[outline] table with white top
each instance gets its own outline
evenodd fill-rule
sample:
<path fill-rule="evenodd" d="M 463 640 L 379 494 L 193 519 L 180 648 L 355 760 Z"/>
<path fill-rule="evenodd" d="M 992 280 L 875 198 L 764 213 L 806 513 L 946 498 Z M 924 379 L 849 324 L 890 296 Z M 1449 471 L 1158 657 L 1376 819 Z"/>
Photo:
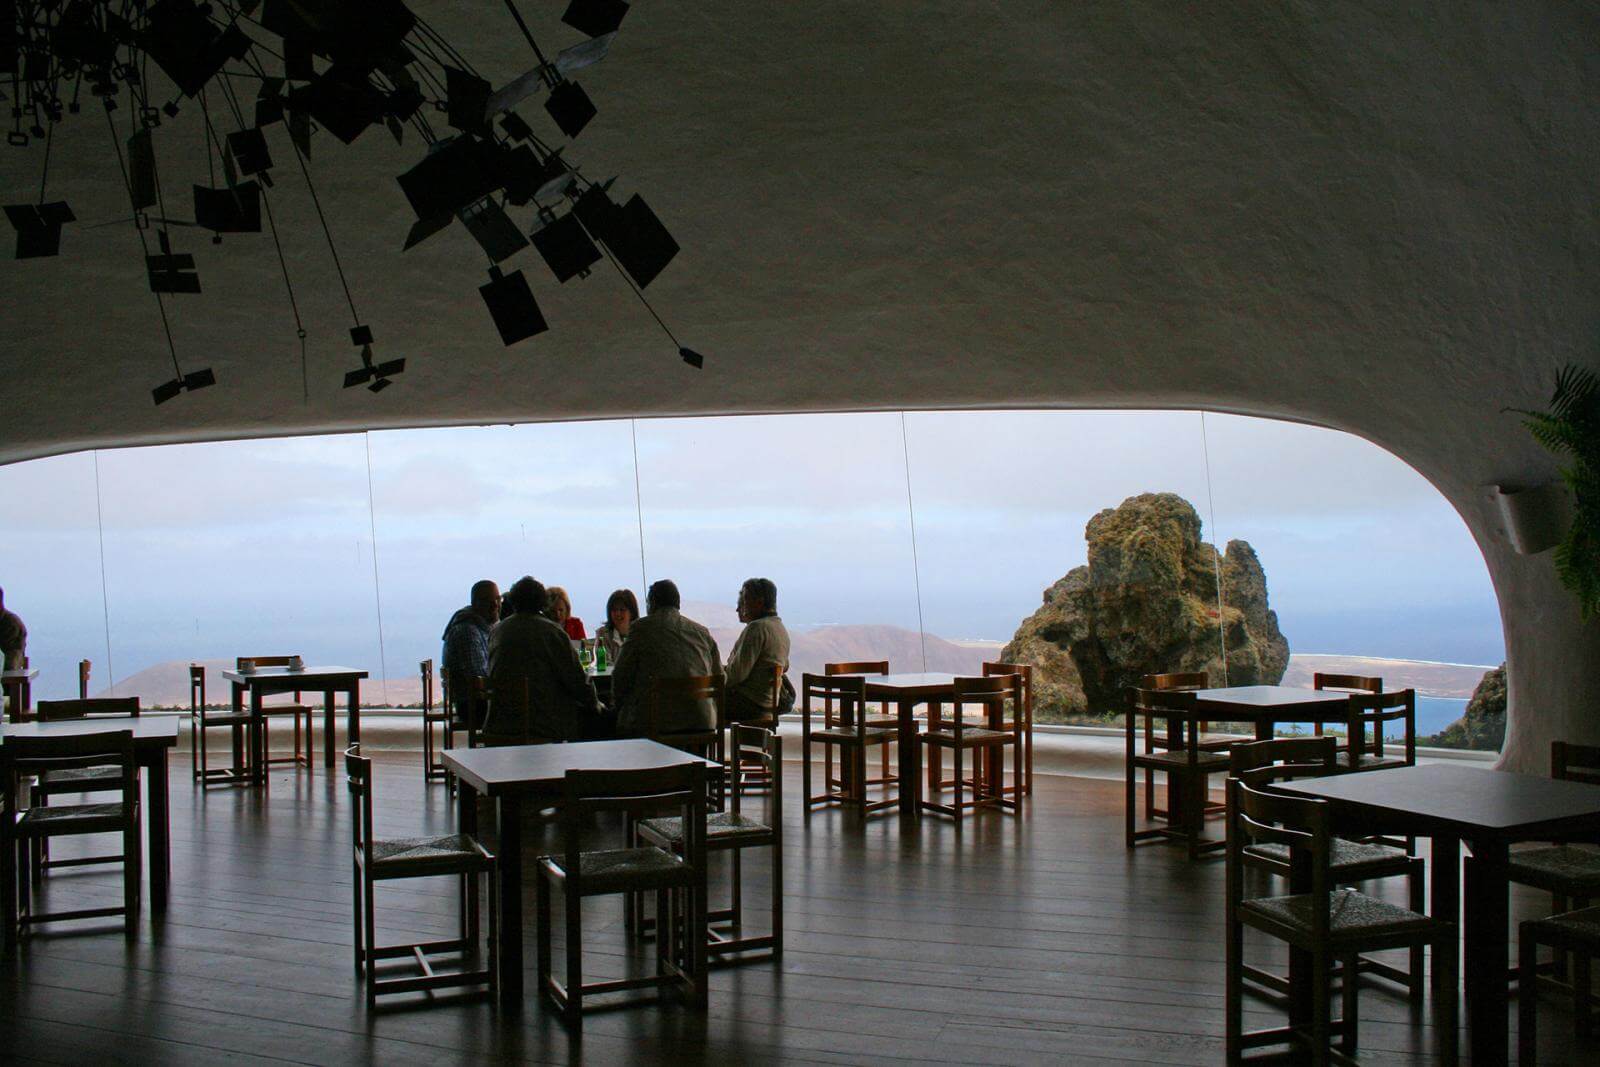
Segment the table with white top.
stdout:
<path fill-rule="evenodd" d="M 335 712 L 337 694 L 344 694 L 347 704 L 347 726 L 348 744 L 358 743 L 360 738 L 360 713 L 359 682 L 369 676 L 367 671 L 340 666 L 312 666 L 296 670 L 288 667 L 260 667 L 250 671 L 224 670 L 222 676 L 232 684 L 232 705 L 236 715 L 244 711 L 245 693 L 249 694 L 251 720 L 250 735 L 251 766 L 260 781 L 266 780 L 263 721 L 263 698 L 274 693 L 321 692 L 324 697 L 324 744 L 325 766 L 330 770 L 336 766 Z"/>

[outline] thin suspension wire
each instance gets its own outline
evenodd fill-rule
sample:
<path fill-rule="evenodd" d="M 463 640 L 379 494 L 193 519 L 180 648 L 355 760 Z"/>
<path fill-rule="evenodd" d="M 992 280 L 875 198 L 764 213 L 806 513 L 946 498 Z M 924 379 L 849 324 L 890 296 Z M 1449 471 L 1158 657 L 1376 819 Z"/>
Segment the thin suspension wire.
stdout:
<path fill-rule="evenodd" d="M 905 476 L 910 524 L 910 535 L 913 558 L 913 567 L 923 671 L 927 672 L 927 661 L 922 596 L 920 586 L 920 571 L 916 535 L 916 525 L 912 489 L 906 421 L 906 413 L 902 410 L 900 414 Z"/>
<path fill-rule="evenodd" d="M 92 453 L 94 471 L 100 570 L 101 574 L 104 634 L 105 638 L 108 690 L 115 685 L 115 679 L 111 651 L 111 642 L 109 628 L 109 606 L 103 530 L 103 518 L 101 498 L 100 476 L 98 462 L 98 449 Z"/>
<path fill-rule="evenodd" d="M 380 666 L 383 673 L 381 686 L 385 705 L 389 703 L 387 688 L 387 670 L 382 615 L 377 544 L 375 526 L 375 513 L 370 444 L 370 432 L 364 432 L 364 437 L 369 495 L 369 527 L 371 538 L 375 602 L 377 617 L 377 627 L 380 656 Z"/>
<path fill-rule="evenodd" d="M 300 315 L 281 242 L 270 204 L 267 182 L 261 181 L 259 185 L 261 199 L 266 211 L 268 226 L 271 233 L 296 327 L 296 333 L 300 347 L 300 365 L 302 380 L 303 403 L 309 404 L 307 333 Z M 222 83 L 224 97 L 240 126 L 244 127 L 242 112 L 238 105 L 231 83 L 225 73 Z M 209 129 L 211 119 L 208 112 L 202 106 Z"/>
<path fill-rule="evenodd" d="M 130 198 L 130 209 L 133 213 L 131 217 L 144 255 L 148 262 L 149 250 L 144 231 L 138 224 L 138 210 L 132 208 L 133 200 L 131 181 L 123 157 L 121 143 L 118 138 L 109 108 L 106 112 L 108 127 L 119 164 L 126 190 Z M 176 354 L 175 344 L 161 292 L 157 291 L 152 293 L 157 302 L 163 327 L 176 376 L 180 379 L 184 376 Z"/>
<path fill-rule="evenodd" d="M 337 251 L 334 241 L 304 158 L 297 143 L 290 137 L 291 146 L 301 169 L 317 215 L 322 228 L 345 296 L 355 324 L 360 325 L 361 321 L 356 309 Z"/>
<path fill-rule="evenodd" d="M 634 475 L 636 499 L 636 513 L 640 554 L 641 576 L 641 588 L 647 592 L 648 588 L 644 541 L 644 531 L 642 517 L 642 503 L 636 429 L 636 420 L 630 419 L 630 434 L 632 441 Z"/>
<path fill-rule="evenodd" d="M 49 170 L 53 133 L 56 123 L 52 121 L 47 129 L 45 148 L 40 182 L 39 203 L 45 203 L 46 185 Z"/>
<path fill-rule="evenodd" d="M 1220 569 L 1221 553 L 1214 548 L 1214 566 L 1217 595 L 1219 640 L 1223 677 L 1222 683 L 1225 688 L 1228 684 L 1228 662 L 1226 642 L 1226 630 L 1224 618 L 1224 602 L 1222 578 Z M 1199 412 L 1207 490 L 1209 520 L 1213 538 L 1217 538 L 1208 437 L 1206 423 L 1206 414 L 1203 410 Z"/>

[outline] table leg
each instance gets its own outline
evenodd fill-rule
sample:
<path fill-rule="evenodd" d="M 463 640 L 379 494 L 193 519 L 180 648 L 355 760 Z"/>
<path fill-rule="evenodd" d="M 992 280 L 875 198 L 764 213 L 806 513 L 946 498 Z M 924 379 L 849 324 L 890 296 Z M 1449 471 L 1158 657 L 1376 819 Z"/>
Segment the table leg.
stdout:
<path fill-rule="evenodd" d="M 1508 940 L 1509 905 L 1508 894 L 1508 847 L 1502 842 L 1469 843 L 1473 853 L 1466 865 L 1465 890 L 1465 985 L 1471 1054 L 1474 1063 L 1507 1063 L 1508 1025 L 1506 1011 L 1509 961 Z"/>
<path fill-rule="evenodd" d="M 335 754 L 336 742 L 335 729 L 338 692 L 331 689 L 324 692 L 324 721 L 323 725 L 324 737 L 324 760 L 326 768 L 334 768 L 336 760 Z M 314 749 L 308 737 L 308 760 L 314 760 Z M 347 744 L 354 744 L 358 739 L 353 732 L 348 732 Z"/>
<path fill-rule="evenodd" d="M 920 744 L 914 716 L 915 702 L 902 700 L 898 704 L 898 784 L 899 811 L 902 816 L 917 817 L 920 811 L 921 793 Z"/>
<path fill-rule="evenodd" d="M 1431 915 L 1436 918 L 1459 923 L 1461 917 L 1460 894 L 1460 840 L 1454 837 L 1437 835 L 1431 839 L 1431 853 L 1429 869 Z M 1433 970 L 1433 991 L 1437 995 L 1442 992 L 1439 983 L 1442 976 L 1436 965 Z"/>
<path fill-rule="evenodd" d="M 359 692 L 359 681 L 352 682 L 348 696 L 347 727 L 348 743 L 360 743 L 360 715 Z"/>
<path fill-rule="evenodd" d="M 146 776 L 147 864 L 150 876 L 151 902 L 152 916 L 163 914 L 167 907 L 170 878 L 170 832 L 168 750 L 162 747 L 146 766 Z"/>
<path fill-rule="evenodd" d="M 501 1006 L 504 1010 L 519 1011 L 523 1000 L 521 810 L 520 798 L 513 794 L 499 796 L 497 803 L 497 859 L 499 870 L 499 958 Z M 464 809 L 474 803 L 464 791 L 459 803 Z M 462 780 L 462 790 L 468 789 Z"/>
<path fill-rule="evenodd" d="M 250 686 L 251 714 L 250 730 L 251 736 L 251 758 L 254 765 L 256 778 L 263 786 L 268 780 L 268 770 L 266 759 L 264 728 L 263 695 L 260 687 Z"/>

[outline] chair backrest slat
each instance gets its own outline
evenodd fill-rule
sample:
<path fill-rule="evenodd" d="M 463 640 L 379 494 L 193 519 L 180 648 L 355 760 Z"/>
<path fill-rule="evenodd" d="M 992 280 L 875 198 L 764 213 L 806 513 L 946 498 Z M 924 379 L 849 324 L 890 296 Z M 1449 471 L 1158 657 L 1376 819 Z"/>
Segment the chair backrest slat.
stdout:
<path fill-rule="evenodd" d="M 1313 688 L 1317 690 L 1344 690 L 1376 694 L 1383 692 L 1383 682 L 1381 677 L 1363 676 L 1335 673 L 1313 672 Z"/>
<path fill-rule="evenodd" d="M 38 717 L 43 721 L 59 721 L 85 719 L 138 717 L 140 713 L 139 697 L 131 697 L 44 701 L 37 702 L 35 708 Z"/>
<path fill-rule="evenodd" d="M 1277 781 L 1301 777 L 1314 777 L 1332 774 L 1336 769 L 1337 738 L 1331 736 L 1279 738 L 1233 744 L 1229 749 L 1230 773 L 1253 788 L 1262 789 Z"/>
<path fill-rule="evenodd" d="M 1140 680 L 1139 688 L 1158 691 L 1187 691 L 1209 688 L 1209 675 L 1205 672 L 1176 672 L 1174 673 L 1157 673 L 1144 675 Z"/>
<path fill-rule="evenodd" d="M 853 661 L 831 662 L 824 664 L 824 676 L 851 675 L 887 675 L 889 671 L 889 663 L 886 659 L 882 661 Z"/>
<path fill-rule="evenodd" d="M 1600 746 L 1584 745 L 1555 740 L 1552 744 L 1552 778 L 1600 785 Z"/>
<path fill-rule="evenodd" d="M 355 847 L 363 852 L 367 868 L 371 870 L 373 814 L 372 810 L 373 780 L 372 759 L 360 755 L 360 744 L 349 745 L 345 752 L 345 763 L 348 785 L 352 801 L 352 836 Z"/>

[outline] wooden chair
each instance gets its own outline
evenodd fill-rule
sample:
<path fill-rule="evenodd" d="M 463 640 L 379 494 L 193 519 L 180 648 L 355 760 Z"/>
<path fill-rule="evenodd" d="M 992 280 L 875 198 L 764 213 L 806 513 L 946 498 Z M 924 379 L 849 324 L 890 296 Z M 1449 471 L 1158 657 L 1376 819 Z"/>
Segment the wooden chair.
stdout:
<path fill-rule="evenodd" d="M 1172 672 L 1148 674 L 1141 677 L 1139 688 L 1152 691 L 1192 692 L 1210 687 L 1208 672 Z M 1168 812 L 1156 802 L 1154 771 L 1147 768 L 1144 775 L 1144 802 L 1146 819 L 1167 818 Z M 1203 751 L 1227 751 L 1236 738 L 1205 738 L 1209 723 L 1202 720 L 1199 724 L 1199 748 Z M 1203 810 L 1207 817 L 1221 817 L 1226 806 L 1219 801 L 1213 802 L 1207 795 Z M 1148 749 L 1153 742 L 1153 725 L 1147 721 L 1145 743 Z"/>
<path fill-rule="evenodd" d="M 419 671 L 422 689 L 424 777 L 425 782 L 448 781 L 449 773 L 442 760 L 441 752 L 449 747 L 450 733 L 448 725 L 450 717 L 445 703 L 434 704 L 434 666 L 431 658 L 419 662 Z M 441 735 L 439 743 L 435 743 L 435 727 L 439 728 Z"/>
<path fill-rule="evenodd" d="M 699 762 L 650 770 L 570 770 L 565 775 L 560 813 L 563 851 L 538 858 L 536 868 L 537 961 L 539 986 L 573 1027 L 581 1026 L 585 1000 L 596 995 L 646 988 L 681 987 L 694 1007 L 704 1010 L 707 1000 L 706 874 L 707 768 Z M 582 901 L 589 896 L 655 892 L 657 973 L 651 976 L 587 983 L 582 978 Z M 676 815 L 685 831 L 682 853 L 651 846 L 586 851 L 581 847 L 583 830 L 600 812 L 621 812 L 633 823 L 664 814 Z M 566 973 L 564 984 L 552 975 L 551 889 L 559 890 L 564 897 Z"/>
<path fill-rule="evenodd" d="M 1202 748 L 1194 691 L 1128 689 L 1125 723 L 1125 845 L 1129 848 L 1152 837 L 1185 841 L 1191 858 L 1225 847 L 1225 840 L 1206 840 L 1202 836 L 1210 775 L 1227 771 L 1228 755 Z M 1166 820 L 1166 825 L 1136 829 L 1136 778 L 1142 774 L 1146 782 L 1146 813 L 1151 816 L 1155 772 L 1166 774 L 1170 799 L 1168 807 L 1154 814 Z"/>
<path fill-rule="evenodd" d="M 868 780 L 865 769 L 867 753 L 873 746 L 885 746 L 897 743 L 900 734 L 897 727 L 873 726 L 867 710 L 864 678 L 857 676 L 821 676 L 807 673 L 802 675 L 802 754 L 803 810 L 808 818 L 813 807 L 820 804 L 855 806 L 862 821 L 873 812 L 898 806 L 898 797 L 886 796 L 873 802 L 867 798 Z M 813 796 L 811 782 L 812 744 L 822 742 L 827 757 L 825 767 L 831 770 L 833 749 L 839 748 L 842 782 L 837 783 L 825 774 L 823 792 Z M 812 729 L 813 714 L 822 714 L 822 729 Z"/>
<path fill-rule="evenodd" d="M 103 733 L 48 737 L 11 737 L 0 748 L 0 787 L 16 806 L 24 777 L 43 779 L 66 772 L 115 768 L 118 800 L 98 803 L 12 808 L 0 823 L 0 906 L 6 950 L 12 949 L 19 931 L 33 924 L 121 915 L 127 938 L 136 936 L 139 916 L 142 861 L 137 771 L 131 730 L 109 730 Z M 29 859 L 39 851 L 30 845 L 57 836 L 114 833 L 122 836 L 122 852 L 116 858 L 123 866 L 123 903 L 116 907 L 97 907 L 47 913 L 32 910 L 29 887 L 36 879 Z"/>
<path fill-rule="evenodd" d="M 1349 716 L 1347 722 L 1347 743 L 1339 754 L 1338 761 L 1343 771 L 1366 771 L 1416 765 L 1415 692 L 1413 688 L 1376 694 L 1351 693 Z M 1385 727 L 1392 722 L 1403 722 L 1403 738 L 1401 752 L 1386 751 Z"/>
<path fill-rule="evenodd" d="M 312 769 L 313 746 L 312 741 L 313 709 L 301 702 L 301 693 L 297 689 L 289 702 L 263 703 L 262 748 L 264 764 L 268 767 L 277 764 L 290 764 Z M 294 752 L 292 756 L 274 757 L 270 755 L 270 740 L 268 727 L 272 718 L 292 717 L 294 732 Z M 246 661 L 252 661 L 256 667 L 288 667 L 296 657 L 288 655 L 237 657 L 236 670 Z M 302 716 L 304 720 L 305 738 L 302 750 L 301 730 Z M 266 767 L 260 769 L 265 773 Z"/>
<path fill-rule="evenodd" d="M 121 771 L 112 764 L 60 770 L 41 775 L 33 785 L 32 802 L 37 809 L 49 807 L 50 798 L 64 794 L 87 794 L 119 791 L 121 787 Z M 117 729 L 115 722 L 138 717 L 140 713 L 139 699 L 135 697 L 40 701 L 35 706 L 35 714 L 41 722 L 88 719 L 112 721 L 107 730 Z M 46 871 L 61 867 L 82 866 L 122 862 L 122 855 L 96 855 L 64 859 L 50 859 L 47 836 L 40 836 L 33 845 L 35 860 L 32 872 L 36 881 Z"/>
<path fill-rule="evenodd" d="M 888 675 L 889 661 L 848 661 L 824 663 L 824 676 L 855 675 Z M 885 705 L 880 705 L 875 713 L 869 709 L 866 713 L 866 725 L 870 728 L 894 728 L 898 733 L 899 723 L 897 714 Z M 880 776 L 865 780 L 868 786 L 884 786 L 898 783 L 898 776 L 890 772 L 890 746 L 885 745 L 880 751 Z M 835 777 L 832 766 L 833 752 L 829 747 L 825 752 L 825 771 L 829 788 L 841 788 L 846 774 L 844 767 L 840 768 L 839 776 Z M 825 729 L 840 725 L 834 718 L 831 702 L 825 701 L 822 711 Z"/>
<path fill-rule="evenodd" d="M 359 743 L 345 750 L 345 764 L 352 803 L 352 831 L 354 958 L 357 975 L 365 980 L 367 1005 L 373 1006 L 378 995 L 452 987 L 486 985 L 491 996 L 496 991 L 496 942 L 498 903 L 495 858 L 474 835 L 461 834 L 425 838 L 377 839 L 373 832 L 372 760 L 360 755 Z M 459 876 L 458 906 L 459 937 L 402 945 L 379 946 L 376 939 L 375 886 L 380 881 L 439 876 Z M 468 969 L 480 957 L 480 879 L 488 876 L 488 966 Z M 378 960 L 414 958 L 421 975 L 380 979 L 377 972 Z M 431 955 L 459 954 L 461 970 L 436 973 Z"/>
<path fill-rule="evenodd" d="M 1020 729 L 1019 741 L 1023 754 L 1021 789 L 1024 795 L 1031 795 L 1033 791 L 1033 757 L 1034 709 L 1033 704 L 1032 665 L 1000 662 L 984 662 L 981 669 L 984 676 L 1016 674 L 1021 679 L 1021 702 L 1014 709 L 1010 719 L 1003 722 L 1002 728 Z"/>
<path fill-rule="evenodd" d="M 1524 921 L 1520 926 L 1519 960 L 1535 960 L 1539 945 L 1549 945 L 1560 955 L 1572 954 L 1574 960 L 1572 981 L 1567 988 L 1573 999 L 1573 1020 L 1579 1047 L 1588 1047 L 1595 1034 L 1595 999 L 1592 992 L 1591 960 L 1600 953 L 1600 906 Z M 1518 1009 L 1518 1063 L 1524 1067 L 1531 1067 L 1537 1063 L 1537 1016 L 1538 982 L 1529 980 L 1520 987 Z"/>
<path fill-rule="evenodd" d="M 1335 673 L 1313 672 L 1313 689 L 1320 691 L 1326 690 L 1375 694 L 1383 692 L 1383 682 L 1380 677 L 1362 676 Z M 1321 736 L 1323 731 L 1323 723 L 1317 721 L 1313 726 L 1314 736 Z"/>
<path fill-rule="evenodd" d="M 955 798 L 951 804 L 940 804 L 930 795 L 921 801 L 922 809 L 952 816 L 959 825 L 965 811 L 985 807 L 996 807 L 1020 814 L 1020 788 L 1004 789 L 1004 753 L 1009 745 L 1013 762 L 1013 785 L 1019 787 L 1022 775 L 1022 756 L 1018 715 L 1011 729 L 994 728 L 1004 717 L 1007 700 L 1016 708 L 1021 706 L 1021 675 L 1009 674 L 987 677 L 956 677 L 953 686 L 952 714 L 947 723 L 937 714 L 930 714 L 929 728 L 918 736 L 928 762 L 936 770 L 932 780 L 937 780 L 944 750 L 949 750 L 953 757 Z M 973 800 L 965 801 L 963 795 L 968 782 L 963 769 L 969 752 L 973 761 Z M 968 722 L 965 709 L 972 705 L 984 709 L 989 726 Z"/>
<path fill-rule="evenodd" d="M 1227 780 L 1228 839 L 1226 905 L 1226 1055 L 1229 1063 L 1242 1062 L 1245 1049 L 1289 1044 L 1294 1062 L 1353 1064 L 1358 1042 L 1358 981 L 1343 982 L 1343 1017 L 1334 1021 L 1329 1005 L 1334 961 L 1343 961 L 1345 975 L 1355 975 L 1361 954 L 1390 949 L 1432 946 L 1435 965 L 1442 973 L 1440 988 L 1450 991 L 1435 1001 L 1436 1027 L 1445 1063 L 1456 1062 L 1456 985 L 1458 943 L 1456 925 L 1337 885 L 1330 868 L 1334 840 L 1326 801 L 1296 798 L 1253 788 L 1237 778 Z M 1246 926 L 1284 941 L 1308 966 L 1309 1020 L 1291 1018 L 1288 1026 L 1251 1032 L 1243 1031 L 1244 933 Z M 1286 849 L 1303 885 L 1286 896 L 1246 898 L 1243 887 L 1247 850 L 1270 845 Z M 1331 1048 L 1333 1036 L 1339 1037 L 1339 1049 Z"/>
<path fill-rule="evenodd" d="M 440 668 L 438 672 L 444 717 L 441 732 L 442 749 L 447 751 L 456 746 L 457 734 L 466 734 L 467 748 L 477 747 L 490 700 L 488 679 L 480 677 L 468 677 L 463 680 L 453 678 L 449 669 Z"/>
<path fill-rule="evenodd" d="M 199 664 L 190 664 L 191 712 L 191 756 L 193 780 L 203 784 L 249 784 L 253 778 L 247 764 L 246 732 L 251 718 L 249 712 L 215 711 L 207 708 L 206 687 L 206 668 Z M 212 729 L 230 730 L 232 763 L 226 768 L 210 768 L 208 762 L 208 738 Z"/>
<path fill-rule="evenodd" d="M 1552 895 L 1552 914 L 1587 909 L 1600 895 L 1600 850 L 1591 843 L 1559 843 L 1510 853 L 1508 875 L 1510 881 L 1548 892 Z M 1588 746 L 1556 741 L 1551 745 L 1551 778 L 1600 785 L 1600 746 Z M 1553 964 L 1539 965 L 1530 957 L 1520 956 L 1512 978 L 1520 978 L 1529 967 L 1536 973 L 1565 974 L 1565 955 L 1559 948 Z"/>
<path fill-rule="evenodd" d="M 644 719 L 644 735 L 648 738 L 720 764 L 724 763 L 724 735 L 727 728 L 725 678 L 719 673 L 715 675 L 652 679 L 643 701 Z M 712 701 L 714 720 L 709 728 L 686 731 L 664 729 L 672 711 L 704 700 Z M 720 811 L 723 806 L 726 783 L 722 768 L 713 772 L 711 780 L 714 804 Z"/>
<path fill-rule="evenodd" d="M 781 959 L 783 936 L 782 911 L 782 805 L 781 740 L 775 731 L 736 723 L 731 727 L 730 766 L 732 777 L 730 810 L 708 815 L 706 826 L 707 852 L 731 852 L 731 905 L 726 909 L 707 910 L 707 951 L 714 956 L 768 950 L 772 959 Z M 771 855 L 770 934 L 743 936 L 743 904 L 742 859 L 745 849 L 768 848 Z M 635 826 L 636 840 L 685 856 L 687 845 L 681 817 L 662 817 L 644 820 Z M 742 777 L 750 766 L 760 767 L 771 786 L 766 793 L 765 811 L 760 819 L 752 819 L 741 810 Z M 628 916 L 630 928 L 641 932 L 654 926 L 642 913 L 642 895 L 632 894 Z M 727 934 L 716 928 L 724 923 L 732 927 Z"/>
<path fill-rule="evenodd" d="M 78 662 L 78 699 L 89 699 L 89 682 L 91 671 L 91 660 L 83 659 Z"/>
<path fill-rule="evenodd" d="M 737 754 L 740 750 L 736 744 L 731 744 L 731 733 L 739 725 L 757 727 L 775 733 L 779 728 L 779 715 L 777 710 L 780 705 L 785 670 L 781 664 L 772 666 L 772 714 L 756 719 L 747 720 L 741 723 L 729 722 L 730 737 L 725 739 L 725 751 Z M 769 767 L 766 760 L 756 757 L 746 766 L 738 777 L 739 787 L 749 794 L 763 794 L 772 788 L 772 781 L 769 775 Z"/>
<path fill-rule="evenodd" d="M 1270 792 L 1274 782 L 1303 777 L 1317 777 L 1337 774 L 1335 737 L 1280 738 L 1235 744 L 1230 753 L 1230 774 L 1252 788 Z M 1329 875 L 1335 885 L 1346 885 L 1399 876 L 1406 877 L 1410 910 L 1424 912 L 1424 861 L 1397 847 L 1336 837 L 1330 843 Z M 1359 973 L 1381 976 L 1404 986 L 1415 1003 L 1422 1000 L 1425 979 L 1423 949 L 1419 944 L 1412 947 L 1407 971 L 1365 956 L 1358 959 Z M 1292 877 L 1290 849 L 1280 844 L 1246 845 L 1242 859 L 1246 866 L 1286 879 Z M 1247 965 L 1243 967 L 1244 978 L 1272 992 L 1287 996 L 1289 989 L 1287 978 Z"/>

